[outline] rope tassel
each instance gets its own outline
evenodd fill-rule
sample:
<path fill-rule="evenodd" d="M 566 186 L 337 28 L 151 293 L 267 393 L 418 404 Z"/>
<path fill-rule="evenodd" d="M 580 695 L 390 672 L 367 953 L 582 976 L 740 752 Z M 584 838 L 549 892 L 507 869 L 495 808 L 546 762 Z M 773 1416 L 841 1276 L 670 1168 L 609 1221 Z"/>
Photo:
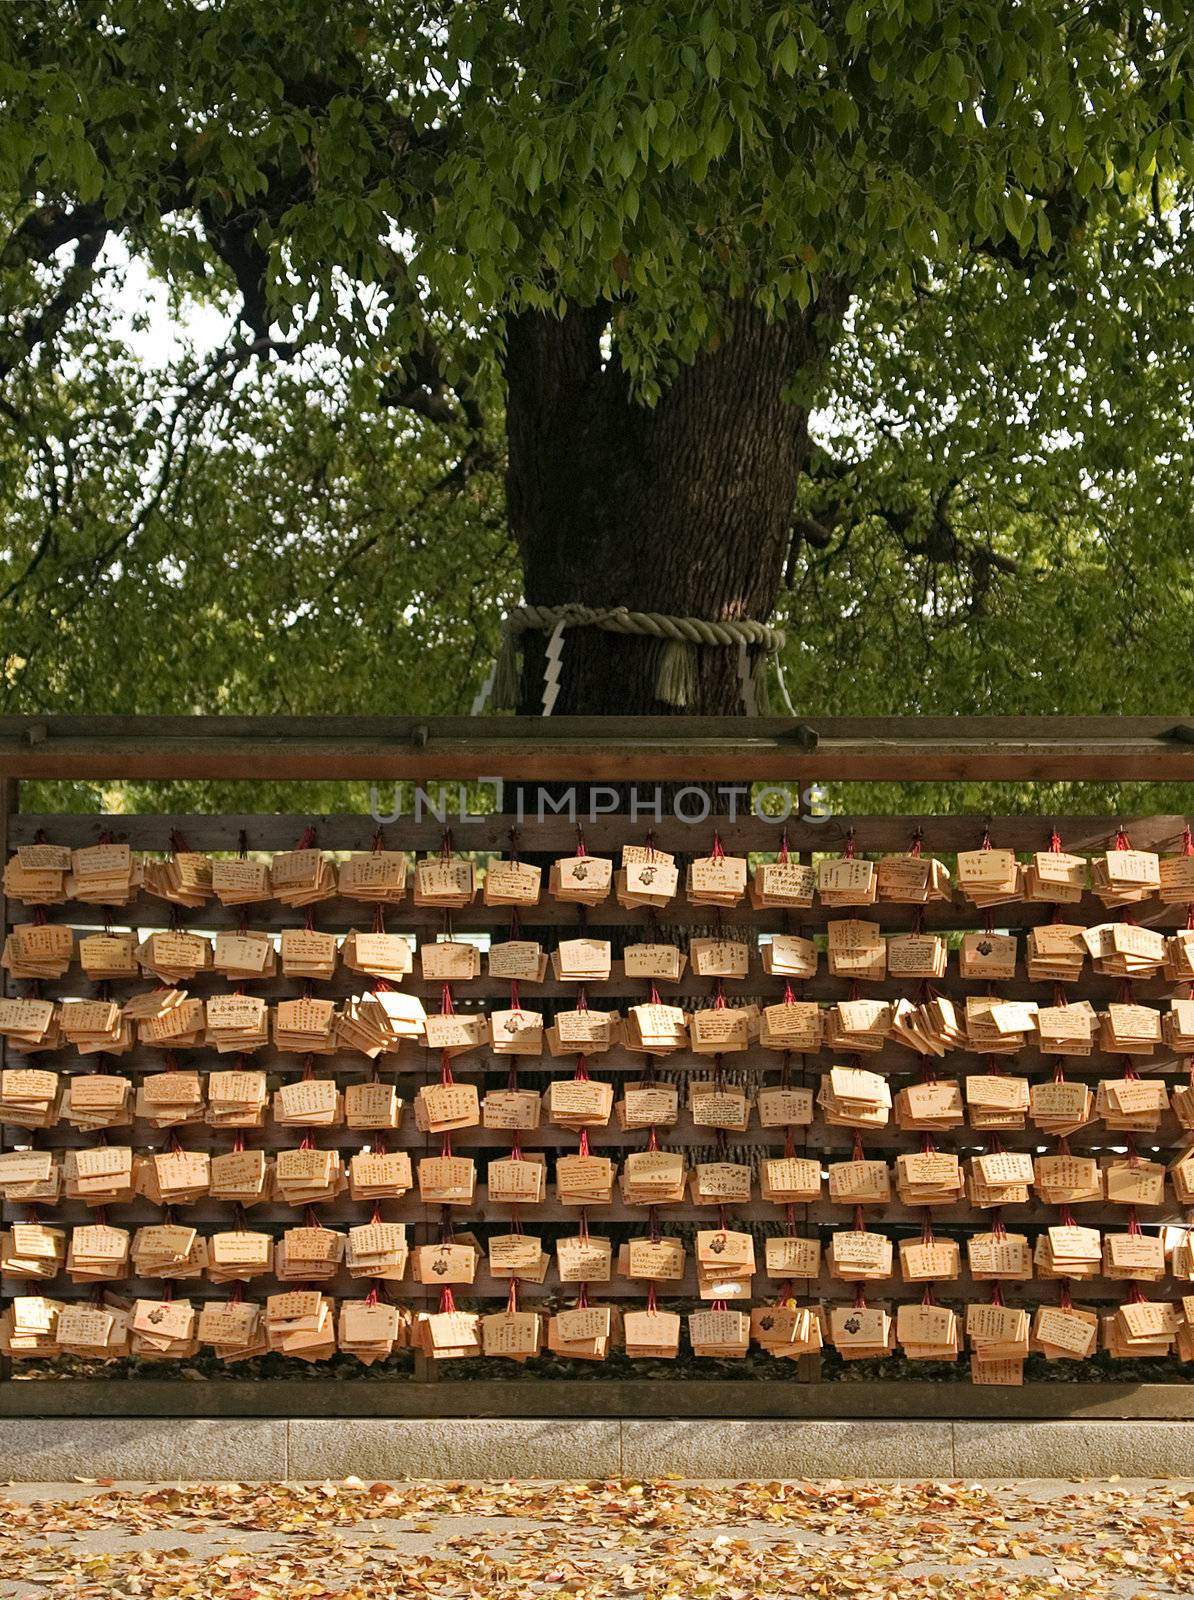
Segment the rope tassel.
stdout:
<path fill-rule="evenodd" d="M 656 696 L 666 704 L 682 709 L 694 702 L 697 692 L 697 662 L 695 645 L 682 640 L 672 639 L 665 644 L 661 655 L 656 685 Z"/>
<path fill-rule="evenodd" d="M 504 627 L 492 683 L 492 696 L 495 709 L 512 709 L 517 705 L 519 686 L 519 636 L 508 627 Z"/>

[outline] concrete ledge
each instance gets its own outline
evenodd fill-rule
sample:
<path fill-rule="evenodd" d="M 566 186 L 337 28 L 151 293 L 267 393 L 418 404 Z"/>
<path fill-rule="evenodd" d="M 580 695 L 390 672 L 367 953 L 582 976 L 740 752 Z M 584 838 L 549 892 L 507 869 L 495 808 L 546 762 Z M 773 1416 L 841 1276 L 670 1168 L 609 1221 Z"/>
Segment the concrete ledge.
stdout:
<path fill-rule="evenodd" d="M 1034 1424 L 992 1421 L 986 1422 L 958 1422 L 954 1424 L 955 1475 L 962 1478 L 1020 1477 L 1105 1477 L 1116 1473 L 1124 1477 L 1185 1477 L 1194 1474 L 1194 1421 L 1062 1421 Z"/>
<path fill-rule="evenodd" d="M 289 1422 L 289 1477 L 299 1480 L 348 1477 L 504 1479 L 510 1477 L 566 1478 L 616 1477 L 621 1474 L 619 1421 L 565 1420 L 301 1420 Z"/>
<path fill-rule="evenodd" d="M 672 1474 L 695 1479 L 847 1478 L 965 1479 L 1194 1476 L 1194 1422 L 1144 1421 L 1030 1422 L 702 1420 L 676 1421 L 337 1419 L 42 1419 L 8 1419 L 0 1429 L 0 1480 L 59 1483 L 79 1476 L 152 1481 L 373 1479 L 636 1478 Z"/>
<path fill-rule="evenodd" d="M 247 1419 L 237 1421 L 116 1419 L 9 1419 L 0 1428 L 0 1477 L 17 1481 L 65 1481 L 77 1477 L 179 1481 L 284 1478 L 287 1474 L 288 1421 Z"/>
<path fill-rule="evenodd" d="M 953 1475 L 952 1424 L 947 1422 L 841 1421 L 710 1421 L 622 1422 L 622 1467 L 626 1476 L 656 1477 L 677 1472 L 687 1478 L 861 1478 L 878 1476 L 949 1477 Z"/>

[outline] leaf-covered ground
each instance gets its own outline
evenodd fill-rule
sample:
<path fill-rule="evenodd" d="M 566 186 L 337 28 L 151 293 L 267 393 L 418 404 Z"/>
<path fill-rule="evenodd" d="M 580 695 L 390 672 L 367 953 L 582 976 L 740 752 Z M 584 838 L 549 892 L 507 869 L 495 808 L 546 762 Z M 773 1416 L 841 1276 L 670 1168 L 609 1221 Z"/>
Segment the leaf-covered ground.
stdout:
<path fill-rule="evenodd" d="M 1194 1485 L 1187 1483 L 876 1484 L 751 1482 L 720 1485 L 678 1482 L 365 1483 L 351 1479 L 340 1483 L 113 1487 L 97 1485 L 9 1487 L 0 1507 L 0 1595 L 5 1600 L 105 1600 L 109 1597 L 184 1597 L 193 1600 L 362 1600 L 503 1600 L 548 1594 L 583 1600 L 774 1600 L 804 1596 L 1000 1600 L 1056 1596 L 1157 1600 L 1194 1591 Z"/>

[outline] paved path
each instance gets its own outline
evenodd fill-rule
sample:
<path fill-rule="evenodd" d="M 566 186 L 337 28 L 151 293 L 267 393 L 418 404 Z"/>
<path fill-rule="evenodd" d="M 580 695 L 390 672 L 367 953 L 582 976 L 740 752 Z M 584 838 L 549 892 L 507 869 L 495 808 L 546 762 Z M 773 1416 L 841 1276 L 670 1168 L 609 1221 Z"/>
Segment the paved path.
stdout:
<path fill-rule="evenodd" d="M 429 1600 L 511 1600 L 554 1594 L 577 1600 L 781 1600 L 787 1597 L 859 1597 L 863 1600 L 1017 1600 L 1055 1596 L 1158 1600 L 1194 1594 L 1194 1482 L 1024 1480 L 1013 1484 L 752 1483 L 366 1484 L 351 1480 L 320 1485 L 14 1485 L 0 1492 L 0 1600 L 100 1600 L 104 1597 L 178 1597 L 182 1600 Z"/>

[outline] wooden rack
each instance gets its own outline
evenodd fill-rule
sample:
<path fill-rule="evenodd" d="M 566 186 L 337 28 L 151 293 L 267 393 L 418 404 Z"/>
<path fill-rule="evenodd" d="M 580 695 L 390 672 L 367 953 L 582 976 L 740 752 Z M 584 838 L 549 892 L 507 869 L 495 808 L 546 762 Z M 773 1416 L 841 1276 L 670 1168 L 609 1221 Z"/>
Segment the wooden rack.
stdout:
<path fill-rule="evenodd" d="M 23 779 L 474 780 L 498 776 L 510 783 L 769 783 L 798 791 L 811 780 L 1194 780 L 1194 726 L 1177 718 L 817 719 L 810 725 L 775 719 L 45 718 L 0 718 L 0 859 L 39 836 L 78 848 L 108 836 L 137 850 L 166 852 L 174 829 L 197 851 L 288 850 L 308 826 L 324 851 L 368 850 L 379 825 L 367 816 L 29 814 L 19 807 Z M 1185 1384 L 1038 1382 L 1019 1390 L 978 1390 L 965 1383 L 818 1383 L 809 1363 L 775 1378 L 457 1379 L 419 1363 L 414 1379 L 346 1383 L 319 1378 L 189 1383 L 165 1379 L 16 1381 L 0 1385 L 0 1414 L 534 1414 L 619 1415 L 1194 1415 Z M 785 824 L 793 853 L 839 853 L 851 829 L 860 853 L 905 851 L 918 830 L 928 855 L 975 848 L 988 827 L 993 843 L 1023 853 L 1045 848 L 1053 825 L 1075 853 L 1105 850 L 1121 822 L 1137 847 L 1173 854 L 1180 848 L 1186 816 L 800 816 Z M 582 820 L 585 843 L 594 854 L 612 854 L 650 829 L 662 850 L 704 855 L 716 832 L 731 853 L 774 853 L 783 829 L 740 806 L 690 824 L 665 811 L 659 821 L 608 814 Z M 453 825 L 457 850 L 503 853 L 516 826 L 522 851 L 544 858 L 576 848 L 576 827 L 566 816 L 516 817 L 506 812 Z M 429 814 L 381 825 L 386 849 L 436 850 L 444 824 Z M 438 1065 L 412 1046 L 383 1064 L 407 1101 Z M 442 916 L 407 902 L 387 909 L 386 927 L 427 941 L 443 932 Z M 795 1153 L 842 1160 L 850 1151 L 850 1131 L 817 1123 L 798 1137 Z M 576 931 L 576 909 L 548 901 L 521 914 L 536 936 Z M 416 1239 L 432 1238 L 434 1221 L 415 1193 L 382 1206 L 386 1219 L 408 1222 Z M 892 1043 L 865 1061 L 902 1083 L 916 1080 L 921 1058 Z M 364 925 L 362 905 L 335 898 L 315 907 L 320 930 L 338 932 Z M 454 916 L 455 935 L 504 929 L 509 910 L 478 905 Z M 642 982 L 626 980 L 617 964 L 608 983 L 588 985 L 591 998 L 622 1007 L 642 997 Z M 508 1135 L 470 1128 L 453 1145 L 481 1161 L 509 1151 Z M 241 910 L 213 903 L 180 913 L 180 925 L 208 929 L 237 925 Z M 120 926 L 165 927 L 169 907 L 143 896 L 116 916 Z M 975 909 L 961 903 L 929 907 L 929 931 L 978 927 Z M 844 1208 L 823 1201 L 796 1209 L 800 1232 L 844 1225 Z M 758 1199 L 731 1209 L 736 1225 L 777 1228 L 783 1210 Z M 985 1214 L 959 1205 L 940 1217 L 938 1232 L 959 1237 L 986 1225 Z M 1049 904 L 1006 906 L 998 925 L 1019 931 L 1053 916 Z M 528 1226 L 549 1235 L 576 1215 L 552 1199 L 530 1212 Z M 733 1072 L 776 1074 L 776 1053 L 758 1048 L 726 1059 Z M 784 988 L 756 964 L 734 993 L 766 1002 Z M 912 1149 L 917 1137 L 892 1127 L 866 1135 L 868 1154 Z M 301 926 L 302 914 L 272 902 L 253 909 L 253 927 Z M 81 929 L 105 923 L 104 909 L 71 902 L 48 913 Z M 594 1059 L 595 1076 L 641 1071 L 642 1057 L 617 1049 Z M 708 1149 L 714 1137 L 682 1114 L 667 1146 Z M 595 928 L 643 926 L 643 913 L 609 904 L 590 916 Z M 609 1127 L 590 1136 L 595 1153 L 641 1148 L 641 1137 Z M 593 1217 L 623 1237 L 643 1214 L 616 1201 Z M 734 1150 L 783 1149 L 783 1129 L 729 1135 Z M 881 1225 L 898 1238 L 919 1231 L 921 1213 L 890 1204 Z M 848 984 L 820 973 L 801 988 L 802 999 L 844 999 Z M 506 1073 L 508 1062 L 467 1056 L 454 1065 L 461 1080 Z M 668 926 L 710 928 L 711 912 L 679 902 L 665 914 Z M 570 1062 L 519 1063 L 527 1087 L 570 1073 Z M 575 1149 L 576 1134 L 545 1125 L 527 1142 L 542 1150 Z M 1007 1211 L 1007 1223 L 1031 1231 L 1053 1216 L 1036 1201 Z M 776 926 L 776 914 L 744 908 L 727 913 L 726 924 L 758 931 Z M 1184 924 L 1185 907 L 1148 905 L 1139 920 L 1161 929 Z M 576 989 L 550 980 L 523 990 L 527 1003 L 553 1005 Z M 1075 1153 L 1096 1153 L 1120 1141 L 1095 1125 L 1070 1141 Z M 476 1206 L 457 1223 L 505 1230 L 479 1185 Z M 509 984 L 483 977 L 459 988 L 462 1001 L 506 996 Z M 883 904 L 874 909 L 886 932 L 913 926 L 913 907 Z M 37 1134 L 39 1148 L 86 1144 L 86 1138 L 64 1124 Z M 1035 1280 L 1015 1286 L 1018 1304 L 1056 1299 L 1057 1284 Z M 267 1049 L 252 1060 L 275 1076 L 299 1071 L 299 1060 Z M 788 931 L 812 935 L 825 928 L 826 911 L 791 912 Z M 301 993 L 300 981 L 281 977 L 252 985 L 254 993 L 277 999 Z M 433 1143 L 408 1120 L 390 1144 L 420 1154 Z M 962 1155 L 984 1148 L 984 1136 L 962 1127 L 941 1142 Z M 362 1056 L 320 1057 L 319 1073 L 361 1074 Z M 320 1209 L 329 1225 L 360 1220 L 361 1207 L 344 1200 Z M 254 1208 L 252 1225 L 279 1228 L 293 1216 L 284 1206 Z M 666 1223 L 709 1223 L 708 1207 L 669 1206 Z M 157 1219 L 156 1209 L 141 1201 L 112 1215 L 125 1226 Z M 688 999 L 713 993 L 714 980 L 687 977 L 670 992 Z M 142 1047 L 121 1058 L 121 1070 L 161 1066 L 160 1054 Z M 919 1287 L 894 1281 L 876 1286 L 875 1299 L 919 1298 Z M 1080 992 L 1096 1001 L 1114 998 L 1115 979 L 1086 978 Z M 360 987 L 360 975 L 341 972 L 319 990 L 330 998 Z M 815 1299 L 843 1298 L 853 1288 L 826 1276 L 810 1290 Z M 1074 1078 L 1108 1075 L 1105 1057 L 1067 1063 Z M 1017 980 L 1000 993 L 1048 1000 L 1051 987 Z M 75 973 L 43 989 L 47 998 L 80 992 L 86 983 Z M 1083 1207 L 1082 1222 L 1122 1222 L 1122 1208 Z M 952 967 L 935 988 L 956 997 L 973 990 Z M 807 1059 L 792 1080 L 815 1085 L 828 1057 Z M 321 1144 L 359 1148 L 361 1134 L 324 1129 Z M 253 1141 L 270 1149 L 293 1142 L 290 1131 L 268 1127 Z M 227 1215 L 211 1200 L 186 1212 L 199 1226 Z M 1040 1148 L 1043 1137 L 1031 1129 L 1005 1137 L 1007 1148 Z M 482 1266 L 471 1299 L 505 1295 Z M 1083 1283 L 1083 1302 L 1115 1298 L 1116 1284 Z M 947 1058 L 949 1073 L 977 1070 L 981 1057 L 960 1052 Z M 615 1278 L 606 1298 L 641 1299 L 641 1287 Z M 1042 1073 L 1048 1065 L 1031 1050 L 1015 1058 L 1015 1070 Z M 963 1303 L 972 1288 L 965 1273 L 940 1298 Z M 165 1135 L 139 1124 L 132 1143 L 155 1148 Z M 1137 997 L 1162 996 L 1172 988 L 1159 979 L 1136 985 Z M 414 977 L 403 988 L 433 999 L 441 986 Z M 52 1221 L 83 1222 L 87 1208 L 65 1204 Z M 1088 898 L 1074 920 L 1101 921 L 1103 906 Z M 228 981 L 202 974 L 189 987 L 200 996 Z M 553 1270 L 527 1301 L 559 1293 Z M 1161 1149 L 1177 1137 L 1172 1125 L 1143 1142 Z M 204 1128 L 205 1145 L 225 1149 L 232 1136 Z M 867 995 L 899 995 L 906 984 L 867 985 Z M 668 1298 L 693 1296 L 693 1268 Z M 66 1053 L 44 1063 L 66 1072 L 79 1061 Z M 417 1303 L 422 1286 L 404 1281 L 400 1299 Z M 73 1288 L 65 1279 L 45 1291 L 67 1299 Z M 223 1291 L 188 1281 L 191 1298 Z M 1147 1222 L 1189 1220 L 1176 1208 Z M 0 933 L 15 918 L 0 899 Z"/>

